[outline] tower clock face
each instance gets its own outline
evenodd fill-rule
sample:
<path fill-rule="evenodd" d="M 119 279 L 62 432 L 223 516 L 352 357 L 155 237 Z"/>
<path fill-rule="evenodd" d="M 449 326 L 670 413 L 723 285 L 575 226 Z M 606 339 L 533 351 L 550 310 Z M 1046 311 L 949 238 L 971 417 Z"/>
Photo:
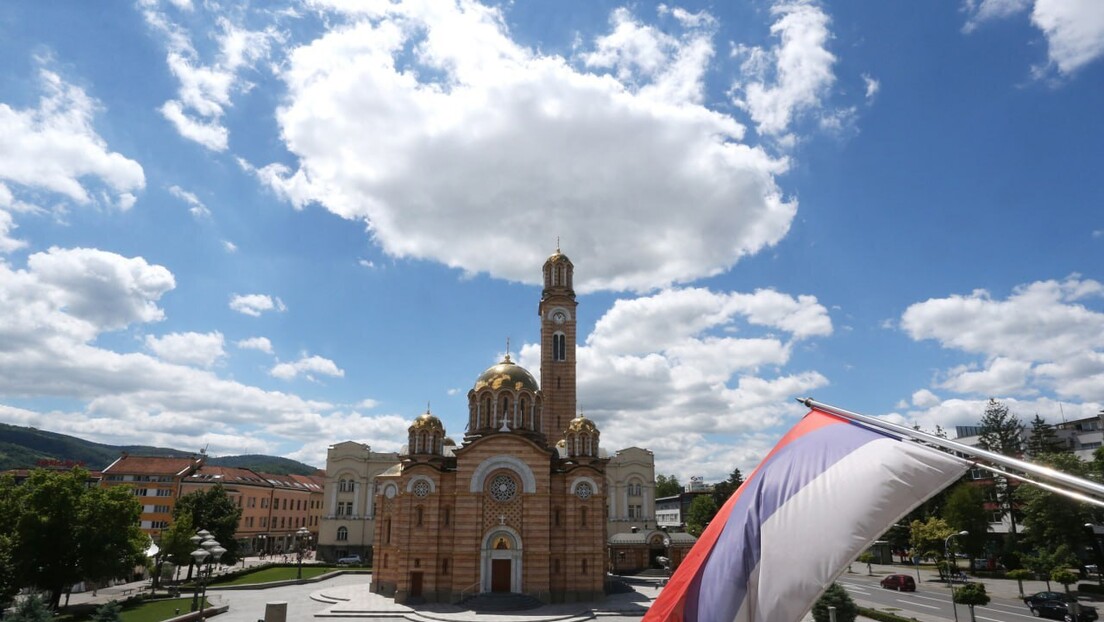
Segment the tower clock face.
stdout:
<path fill-rule="evenodd" d="M 561 311 L 558 311 L 553 314 L 552 319 L 555 324 L 562 324 L 566 321 L 567 317 L 565 313 Z"/>

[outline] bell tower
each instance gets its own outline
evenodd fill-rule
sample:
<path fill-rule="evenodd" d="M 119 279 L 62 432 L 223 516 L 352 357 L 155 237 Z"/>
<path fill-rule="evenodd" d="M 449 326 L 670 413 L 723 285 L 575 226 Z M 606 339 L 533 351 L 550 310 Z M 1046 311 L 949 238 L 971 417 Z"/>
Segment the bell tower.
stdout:
<path fill-rule="evenodd" d="M 543 414 L 542 430 L 551 445 L 563 438 L 569 422 L 576 417 L 576 312 L 577 304 L 573 287 L 573 263 L 557 248 L 556 252 L 547 259 L 543 267 L 543 289 L 538 311 L 541 318 L 541 391 L 543 395 Z"/>

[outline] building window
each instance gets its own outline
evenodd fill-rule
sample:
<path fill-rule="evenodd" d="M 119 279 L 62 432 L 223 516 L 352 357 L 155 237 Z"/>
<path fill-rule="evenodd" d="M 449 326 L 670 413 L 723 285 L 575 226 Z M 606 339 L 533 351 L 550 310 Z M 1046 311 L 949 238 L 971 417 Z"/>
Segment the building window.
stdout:
<path fill-rule="evenodd" d="M 1004 512 L 997 510 L 999 511 L 993 511 L 990 513 L 989 522 L 992 523 L 999 523 L 1003 522 Z"/>
<path fill-rule="evenodd" d="M 593 493 L 593 488 L 589 482 L 584 481 L 577 484 L 575 488 L 575 493 L 578 498 L 585 501 L 591 497 Z"/>
<path fill-rule="evenodd" d="M 442 560 L 442 574 L 444 575 L 448 575 L 449 573 L 449 561 L 447 558 Z"/>
<path fill-rule="evenodd" d="M 148 490 L 144 488 L 138 489 L 140 488 L 133 488 L 132 492 L 134 496 L 139 496 L 143 497 L 148 496 Z"/>
<path fill-rule="evenodd" d="M 389 517 L 386 522 L 385 529 L 385 543 L 390 544 L 391 540 L 391 520 Z"/>
<path fill-rule="evenodd" d="M 553 511 L 553 525 L 557 527 L 561 526 L 561 509 L 556 507 Z"/>
<path fill-rule="evenodd" d="M 386 568 L 388 567 L 388 562 L 389 556 L 385 552 L 383 560 L 383 567 Z"/>
<path fill-rule="evenodd" d="M 417 527 L 423 526 L 423 514 L 424 516 L 423 508 L 417 507 L 415 510 L 415 522 Z"/>
<path fill-rule="evenodd" d="M 336 537 L 337 541 L 348 541 L 348 530 L 344 525 L 338 528 Z"/>
<path fill-rule="evenodd" d="M 586 575 L 588 572 L 588 561 L 587 559 L 583 559 L 582 561 L 581 559 L 581 574 Z"/>
<path fill-rule="evenodd" d="M 553 359 L 556 361 L 566 361 L 566 336 L 561 333 L 556 333 L 553 337 Z"/>
<path fill-rule="evenodd" d="M 450 526 L 450 516 L 451 514 L 450 507 L 445 507 L 443 510 L 443 524 L 446 528 Z"/>
<path fill-rule="evenodd" d="M 517 485 L 514 479 L 507 475 L 501 474 L 492 479 L 490 487 L 490 492 L 493 499 L 499 502 L 506 502 L 511 500 L 515 497 L 517 490 Z"/>
<path fill-rule="evenodd" d="M 559 574 L 560 570 L 559 566 L 559 562 L 558 558 L 553 560 L 553 565 L 552 574 Z"/>
<path fill-rule="evenodd" d="M 585 508 L 580 508 L 579 519 L 581 527 L 587 527 L 587 508 L 583 507 Z"/>

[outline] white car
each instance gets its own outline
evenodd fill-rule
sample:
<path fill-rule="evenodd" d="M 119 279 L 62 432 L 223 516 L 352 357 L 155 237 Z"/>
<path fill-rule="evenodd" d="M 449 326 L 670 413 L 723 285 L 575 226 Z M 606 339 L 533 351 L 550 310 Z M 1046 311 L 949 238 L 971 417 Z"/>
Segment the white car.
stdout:
<path fill-rule="evenodd" d="M 362 558 L 358 555 L 353 555 L 351 556 L 343 557 L 338 559 L 336 563 L 340 565 L 358 565 L 362 563 Z"/>

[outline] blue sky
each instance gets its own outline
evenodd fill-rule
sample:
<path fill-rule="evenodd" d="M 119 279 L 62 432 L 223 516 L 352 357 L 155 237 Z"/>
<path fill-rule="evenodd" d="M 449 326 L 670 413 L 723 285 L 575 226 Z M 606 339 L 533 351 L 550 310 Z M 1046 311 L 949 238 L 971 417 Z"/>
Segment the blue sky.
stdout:
<path fill-rule="evenodd" d="M 748 471 L 803 411 L 792 399 L 803 396 L 930 429 L 975 423 L 990 396 L 1005 400 L 1022 419 L 1094 416 L 1104 404 L 1104 174 L 1104 5 L 1092 0 L 972 0 L 956 3 L 737 2 L 668 4 L 573 1 L 510 3 L 341 1 L 246 3 L 144 0 L 130 4 L 9 2 L 0 10 L 0 420 L 112 443 L 143 443 L 229 454 L 268 452 L 322 465 L 327 445 L 348 439 L 396 451 L 409 421 L 430 406 L 455 439 L 463 436 L 467 390 L 506 350 L 538 376 L 539 267 L 557 245 L 575 262 L 579 304 L 579 408 L 601 427 L 603 447 L 644 446 L 655 451 L 658 471 L 719 480 L 735 466 Z"/>

